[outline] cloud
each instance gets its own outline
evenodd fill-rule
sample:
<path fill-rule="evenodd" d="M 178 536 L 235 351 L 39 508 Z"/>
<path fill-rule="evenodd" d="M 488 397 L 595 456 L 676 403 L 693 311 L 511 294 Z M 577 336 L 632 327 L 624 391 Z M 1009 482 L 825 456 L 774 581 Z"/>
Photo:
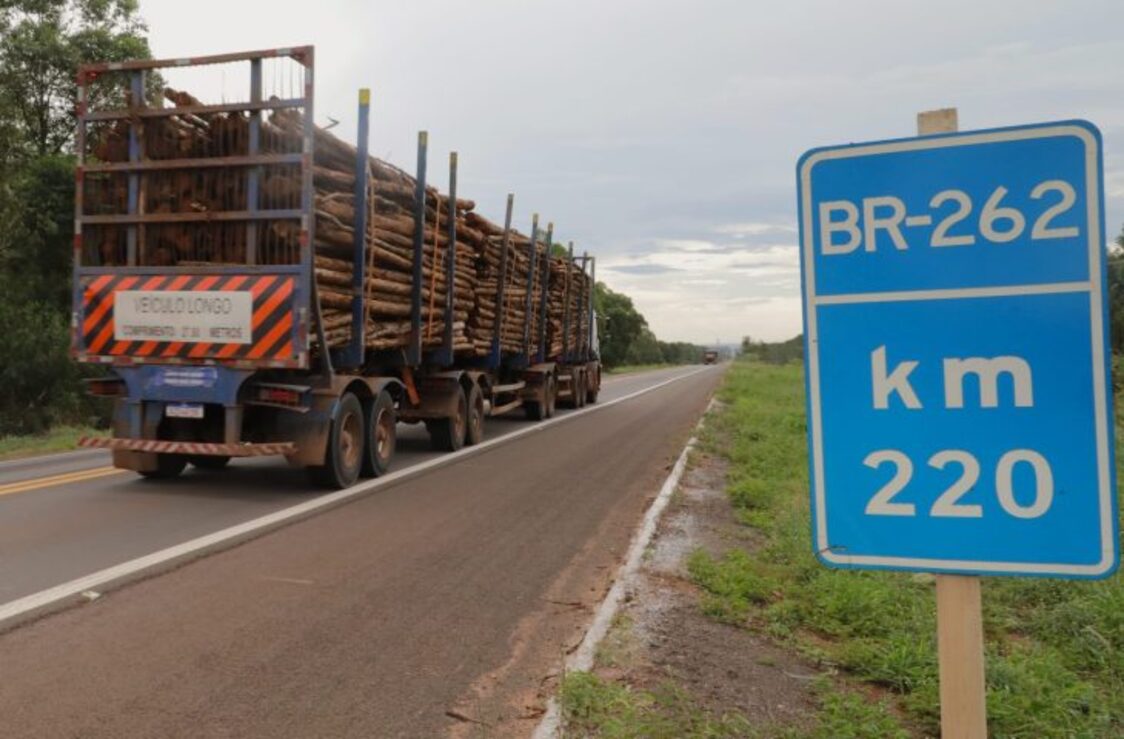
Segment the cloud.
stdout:
<path fill-rule="evenodd" d="M 607 269 L 616 272 L 639 275 L 656 275 L 682 271 L 680 268 L 658 264 L 648 263 L 638 263 L 636 264 L 624 264 L 607 266 Z"/>
<path fill-rule="evenodd" d="M 526 233 L 534 211 L 556 224 L 556 239 L 597 255 L 598 277 L 632 296 L 660 338 L 713 341 L 714 335 L 785 339 L 800 331 L 800 311 L 794 166 L 809 147 L 913 135 L 916 111 L 958 105 L 964 129 L 1073 118 L 1089 118 L 1105 133 L 1108 232 L 1114 237 L 1124 217 L 1124 89 L 1118 61 L 1124 56 L 1124 4 L 1117 0 L 1085 0 L 1076 12 L 1073 3 L 955 0 L 928 4 L 881 0 L 762 3 L 728 0 L 687 3 L 670 0 L 573 0 L 569 2 L 325 0 L 316 14 L 295 0 L 275 0 L 268 14 L 228 0 L 197 0 L 189 4 L 140 0 L 154 55 L 168 58 L 301 43 L 316 44 L 316 114 L 340 119 L 337 134 L 354 141 L 356 88 L 373 88 L 371 150 L 413 172 L 417 130 L 430 131 L 430 182 L 446 188 L 445 155 L 452 148 L 460 153 L 461 194 L 476 201 L 482 214 L 502 222 L 507 193 L 516 193 L 514 223 Z M 246 71 L 216 67 L 232 94 L 245 92 Z M 543 27 L 581 52 L 561 55 L 557 44 L 544 43 Z"/>
<path fill-rule="evenodd" d="M 784 224 L 749 222 L 743 223 L 736 223 L 724 224 L 717 226 L 713 229 L 714 233 L 731 236 L 738 239 L 750 236 L 760 236 L 779 233 L 792 234 L 797 232 L 796 226 Z"/>

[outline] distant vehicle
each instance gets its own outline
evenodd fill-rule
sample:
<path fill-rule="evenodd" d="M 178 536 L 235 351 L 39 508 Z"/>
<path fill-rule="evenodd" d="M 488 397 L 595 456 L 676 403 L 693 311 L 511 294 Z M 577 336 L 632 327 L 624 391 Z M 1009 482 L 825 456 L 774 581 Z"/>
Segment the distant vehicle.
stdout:
<path fill-rule="evenodd" d="M 80 446 L 111 449 L 114 465 L 153 478 L 174 478 L 188 465 L 218 470 L 233 457 L 279 455 L 325 486 L 342 488 L 387 471 L 395 450 L 397 422 L 424 423 L 434 448 L 449 451 L 482 442 L 486 417 L 522 408 L 530 421 L 551 417 L 559 400 L 577 408 L 597 401 L 601 380 L 593 303 L 594 257 L 551 256 L 552 228 L 543 239 L 536 216 L 529 239 L 510 227 L 511 195 L 506 226 L 499 227 L 473 213 L 473 202 L 455 198 L 456 155 L 450 157 L 450 195 L 425 186 L 426 137 L 420 134 L 417 178 L 368 156 L 366 135 L 369 95 L 359 92 L 359 144 L 354 147 L 313 126 L 313 48 L 295 47 L 208 57 L 84 65 L 79 72 L 77 201 L 72 352 L 77 361 L 110 365 L 113 373 L 89 382 L 89 393 L 115 398 L 111 437 L 81 439 Z M 146 86 L 155 70 L 186 67 L 223 70 L 234 61 L 248 65 L 243 101 L 206 104 L 170 88 L 156 94 Z M 293 64 L 304 83 L 292 98 L 262 91 L 263 62 Z M 125 103 L 107 103 L 121 89 L 131 90 Z"/>
<path fill-rule="evenodd" d="M 706 350 L 703 355 L 703 364 L 716 364 L 718 360 L 718 352 L 715 350 Z"/>

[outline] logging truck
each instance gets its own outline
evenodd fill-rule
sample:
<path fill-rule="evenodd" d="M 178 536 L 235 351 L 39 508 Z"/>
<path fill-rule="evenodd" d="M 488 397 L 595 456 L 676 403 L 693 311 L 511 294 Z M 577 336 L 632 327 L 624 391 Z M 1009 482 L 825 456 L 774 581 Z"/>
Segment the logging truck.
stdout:
<path fill-rule="evenodd" d="M 485 417 L 521 409 L 531 421 L 551 417 L 559 401 L 576 408 L 597 400 L 601 379 L 593 306 L 594 258 L 554 244 L 552 224 L 542 231 L 536 214 L 528 236 L 511 227 L 513 199 L 509 194 L 503 227 L 476 213 L 474 202 L 456 197 L 457 156 L 450 154 L 448 194 L 426 183 L 428 137 L 419 133 L 416 171 L 413 175 L 368 155 L 369 94 L 360 90 L 355 146 L 314 125 L 314 48 L 308 46 L 210 56 L 83 65 L 78 75 L 76 195 L 71 352 L 77 361 L 107 365 L 107 374 L 87 382 L 90 394 L 114 398 L 111 436 L 81 439 L 80 446 L 112 449 L 113 464 L 151 478 L 173 478 L 189 465 L 217 470 L 236 457 L 279 455 L 323 485 L 340 488 L 388 472 L 400 423 L 424 424 L 434 448 L 450 451 L 482 441 Z M 202 97 L 170 86 L 185 71 Z M 221 93 L 198 81 L 209 71 L 222 80 Z M 232 96 L 225 84 L 240 78 L 243 90 Z"/>

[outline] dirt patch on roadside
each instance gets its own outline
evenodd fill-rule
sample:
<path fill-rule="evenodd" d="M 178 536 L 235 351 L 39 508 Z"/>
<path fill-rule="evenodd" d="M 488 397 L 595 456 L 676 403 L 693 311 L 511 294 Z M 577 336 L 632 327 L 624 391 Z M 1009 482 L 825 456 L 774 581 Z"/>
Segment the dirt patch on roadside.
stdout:
<path fill-rule="evenodd" d="M 734 546 L 753 549 L 753 532 L 737 523 L 725 489 L 726 463 L 720 459 L 697 452 L 662 520 L 640 570 L 630 583 L 626 599 L 607 638 L 600 645 L 594 673 L 602 678 L 652 692 L 670 683 L 687 692 L 699 707 L 715 716 L 740 713 L 756 727 L 810 727 L 817 707 L 812 684 L 820 674 L 816 667 L 751 631 L 718 622 L 701 613 L 698 590 L 687 572 L 687 558 L 699 548 L 717 557 Z"/>

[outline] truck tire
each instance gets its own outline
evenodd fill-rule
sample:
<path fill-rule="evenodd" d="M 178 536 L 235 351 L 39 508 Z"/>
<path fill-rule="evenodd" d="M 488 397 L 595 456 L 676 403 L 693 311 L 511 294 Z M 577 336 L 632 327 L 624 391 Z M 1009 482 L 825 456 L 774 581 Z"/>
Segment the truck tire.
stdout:
<path fill-rule="evenodd" d="M 554 379 L 553 375 L 546 375 L 543 381 L 543 391 L 541 400 L 530 400 L 524 402 L 525 415 L 528 420 L 539 421 L 543 420 L 552 416 L 554 411 L 555 395 L 556 395 Z"/>
<path fill-rule="evenodd" d="M 557 387 L 554 375 L 548 375 L 545 390 L 545 400 L 544 418 L 552 418 L 555 414 L 557 398 Z"/>
<path fill-rule="evenodd" d="M 600 376 L 598 374 L 595 380 L 591 377 L 587 382 L 586 401 L 590 404 L 594 404 L 597 402 L 600 388 Z"/>
<path fill-rule="evenodd" d="M 474 383 L 467 396 L 467 407 L 468 413 L 465 437 L 465 444 L 471 446 L 480 443 L 484 437 L 484 398 L 483 393 L 479 385 Z"/>
<path fill-rule="evenodd" d="M 579 409 L 585 406 L 588 380 L 585 372 L 575 372 L 574 375 L 571 402 L 572 408 Z"/>
<path fill-rule="evenodd" d="M 457 385 L 455 411 L 452 417 L 431 420 L 426 422 L 427 429 L 429 429 L 431 445 L 434 450 L 441 451 L 457 451 L 464 445 L 468 415 L 468 404 L 463 388 Z"/>
<path fill-rule="evenodd" d="M 365 444 L 361 474 L 366 477 L 376 477 L 385 474 L 388 470 L 395 451 L 396 443 L 396 416 L 393 399 L 386 390 L 382 390 L 370 405 L 365 420 Z"/>
<path fill-rule="evenodd" d="M 205 455 L 194 455 L 188 457 L 187 461 L 196 468 L 207 470 L 219 470 L 225 468 L 230 461 L 231 456 Z"/>
<path fill-rule="evenodd" d="M 364 445 L 364 420 L 362 407 L 357 397 L 351 392 L 345 392 L 340 398 L 338 410 L 331 422 L 328 442 L 324 464 L 308 467 L 309 476 L 314 483 L 326 487 L 341 489 L 351 486 L 358 478 L 362 465 Z"/>
<path fill-rule="evenodd" d="M 157 466 L 155 470 L 139 471 L 140 476 L 150 479 L 169 479 L 177 477 L 184 469 L 187 463 L 187 456 L 180 454 L 172 454 L 160 453 L 156 455 L 157 457 Z"/>
<path fill-rule="evenodd" d="M 524 401 L 523 406 L 526 419 L 532 421 L 540 421 L 544 419 L 543 410 L 543 404 L 537 401 L 528 401 Z"/>

